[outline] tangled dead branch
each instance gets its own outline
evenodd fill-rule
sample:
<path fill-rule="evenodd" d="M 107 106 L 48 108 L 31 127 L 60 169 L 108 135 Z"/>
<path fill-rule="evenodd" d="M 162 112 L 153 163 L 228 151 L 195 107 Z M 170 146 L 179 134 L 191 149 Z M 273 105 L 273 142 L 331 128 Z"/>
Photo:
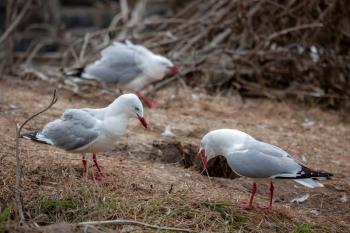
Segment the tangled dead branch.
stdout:
<path fill-rule="evenodd" d="M 56 42 L 63 44 L 54 60 L 63 66 L 74 66 L 75 62 L 83 63 L 96 59 L 101 49 L 111 41 L 128 39 L 166 55 L 182 65 L 182 74 L 187 85 L 205 88 L 208 92 L 219 91 L 226 93 L 232 90 L 237 91 L 243 96 L 276 98 L 280 99 L 289 98 L 326 104 L 332 107 L 349 107 L 350 91 L 350 69 L 348 65 L 350 60 L 350 11 L 347 0 L 323 1 L 325 0 L 307 1 L 281 0 L 277 1 L 265 0 L 260 1 L 250 0 L 245 1 L 215 0 L 204 1 L 195 0 L 184 3 L 169 4 L 167 16 L 152 16 L 140 19 L 152 1 L 143 2 L 135 5 L 125 5 L 127 1 L 121 1 L 121 9 L 106 29 L 88 33 L 85 38 L 63 37 Z M 36 54 L 37 59 L 45 54 Z M 82 51 L 77 56 L 76 51 Z"/>
<path fill-rule="evenodd" d="M 23 8 L 19 14 L 13 22 L 1 36 L 0 39 L 0 44 L 3 43 L 14 30 L 16 27 L 20 22 L 30 7 L 31 3 L 30 1 L 27 1 Z"/>
<path fill-rule="evenodd" d="M 262 96 L 272 98 L 281 98 L 292 97 L 303 100 L 311 98 L 316 101 L 325 102 L 332 107 L 343 106 L 350 97 L 349 86 L 350 69 L 347 64 L 350 59 L 350 48 L 342 46 L 350 43 L 350 39 L 346 28 L 350 26 L 349 10 L 345 1 L 338 0 L 327 3 L 321 0 L 312 2 L 287 0 L 274 2 L 266 0 L 258 2 L 254 1 L 217 1 L 213 0 L 208 2 L 193 1 L 184 6 L 179 12 L 173 14 L 171 18 L 165 19 L 147 19 L 143 22 L 133 26 L 126 37 L 167 55 L 182 65 L 187 84 L 194 86 L 201 85 L 209 91 L 237 89 L 242 96 Z M 112 40 L 120 38 L 120 33 L 125 34 L 125 30 L 117 31 Z M 99 37 L 95 37 L 93 43 L 98 44 Z"/>

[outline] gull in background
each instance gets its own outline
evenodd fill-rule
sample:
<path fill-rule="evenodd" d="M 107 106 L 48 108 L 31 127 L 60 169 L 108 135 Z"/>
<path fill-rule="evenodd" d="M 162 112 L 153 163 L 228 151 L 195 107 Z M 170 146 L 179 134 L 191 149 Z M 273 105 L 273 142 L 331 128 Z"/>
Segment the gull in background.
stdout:
<path fill-rule="evenodd" d="M 154 82 L 161 80 L 167 73 L 179 73 L 178 66 L 174 65 L 168 58 L 152 52 L 143 46 L 134 44 L 127 40 L 125 43 L 115 42 L 101 51 L 101 58 L 98 60 L 84 67 L 74 68 L 67 68 L 63 70 L 64 74 L 68 76 L 91 80 L 95 80 L 101 82 L 104 86 L 109 83 L 117 83 L 121 90 L 126 90 L 135 92 L 146 105 L 152 108 L 156 108 L 160 106 L 155 102 L 145 97 L 141 94 L 141 90 L 148 85 Z"/>

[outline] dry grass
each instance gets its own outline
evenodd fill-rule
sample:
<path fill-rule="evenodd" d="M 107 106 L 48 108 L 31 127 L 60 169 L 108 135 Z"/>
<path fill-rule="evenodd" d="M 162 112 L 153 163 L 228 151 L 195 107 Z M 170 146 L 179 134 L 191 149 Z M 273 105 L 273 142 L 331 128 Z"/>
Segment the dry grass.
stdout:
<path fill-rule="evenodd" d="M 149 223 L 190 229 L 201 232 L 291 232 L 306 232 L 309 228 L 316 232 L 346 232 L 349 227 L 350 209 L 348 205 L 339 201 L 343 194 L 350 195 L 350 181 L 347 175 L 349 164 L 347 143 L 349 139 L 349 125 L 341 122 L 337 112 L 324 112 L 316 108 L 306 110 L 297 106 L 256 100 L 243 103 L 237 98 L 210 97 L 200 94 L 199 100 L 193 100 L 190 94 L 184 91 L 172 101 L 167 102 L 169 96 L 177 92 L 173 87 L 159 92 L 156 98 L 164 105 L 163 109 L 154 110 L 146 109 L 146 115 L 152 127 L 146 131 L 132 120 L 126 134 L 118 143 L 115 150 L 99 156 L 102 166 L 109 176 L 104 182 L 94 182 L 83 178 L 80 156 L 65 153 L 54 148 L 25 141 L 21 141 L 24 166 L 23 190 L 25 213 L 30 222 L 41 226 L 65 222 L 72 223 L 89 220 L 132 219 Z M 196 148 L 202 135 L 209 130 L 222 127 L 237 128 L 248 132 L 271 143 L 277 144 L 291 152 L 299 159 L 305 159 L 310 167 L 329 171 L 335 174 L 334 179 L 327 182 L 324 189 L 309 190 L 292 183 L 278 183 L 273 211 L 265 212 L 255 209 L 248 211 L 239 209 L 236 205 L 238 201 L 245 200 L 249 194 L 250 181 L 246 179 L 238 179 L 210 178 L 201 175 L 193 168 L 184 169 L 180 163 L 163 163 L 167 153 L 155 146 L 159 142 L 170 145 L 175 142 Z M 16 224 L 16 212 L 13 189 L 15 180 L 14 135 L 14 121 L 20 121 L 43 106 L 50 98 L 51 90 L 38 90 L 43 86 L 42 82 L 32 80 L 19 85 L 12 81 L 1 81 L 0 120 L 1 144 L 0 161 L 2 182 L 0 186 L 0 223 L 2 228 L 11 231 L 30 231 Z M 29 128 L 33 129 L 59 116 L 66 107 L 101 106 L 110 101 L 105 97 L 94 99 L 83 99 L 60 89 L 58 103 L 48 112 L 33 121 Z M 118 230 L 135 232 L 154 231 L 133 226 L 110 226 L 96 227 L 102 231 Z M 159 137 L 167 124 L 171 125 L 176 136 L 173 140 Z M 302 205 L 291 204 L 290 200 L 307 192 L 311 193 L 310 198 Z M 265 187 L 260 187 L 257 202 L 267 201 Z M 306 117 L 314 120 L 315 124 L 309 128 L 305 128 L 301 125 Z M 73 225 L 58 225 L 68 232 L 82 231 Z M 51 232 L 56 229 L 31 227 L 32 232 Z"/>

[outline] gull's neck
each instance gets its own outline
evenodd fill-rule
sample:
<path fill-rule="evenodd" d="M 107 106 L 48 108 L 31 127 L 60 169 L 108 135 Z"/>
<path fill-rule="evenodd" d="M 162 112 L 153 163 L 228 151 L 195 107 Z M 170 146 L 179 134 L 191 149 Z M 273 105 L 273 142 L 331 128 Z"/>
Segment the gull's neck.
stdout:
<path fill-rule="evenodd" d="M 128 124 L 129 115 L 125 110 L 124 105 L 123 105 L 117 100 L 116 100 L 107 107 L 105 111 L 105 115 L 103 121 L 103 127 L 105 131 L 112 135 L 119 136 L 123 134 Z"/>
<path fill-rule="evenodd" d="M 112 136 L 121 136 L 124 132 L 127 127 L 128 123 L 128 118 L 127 114 L 119 114 L 121 115 L 113 116 L 109 116 L 105 117 L 103 123 L 103 127 L 106 132 Z"/>
<path fill-rule="evenodd" d="M 161 79 L 165 75 L 165 71 L 163 70 L 162 66 L 158 64 L 158 57 L 152 54 L 151 53 L 148 57 L 144 59 L 143 66 L 144 70 L 143 72 L 145 76 L 147 79 L 155 81 Z"/>
<path fill-rule="evenodd" d="M 247 147 L 246 141 L 237 141 L 232 144 L 232 146 L 229 146 L 220 148 L 220 154 L 224 156 L 227 159 L 231 157 L 232 157 L 234 151 L 243 150 Z"/>

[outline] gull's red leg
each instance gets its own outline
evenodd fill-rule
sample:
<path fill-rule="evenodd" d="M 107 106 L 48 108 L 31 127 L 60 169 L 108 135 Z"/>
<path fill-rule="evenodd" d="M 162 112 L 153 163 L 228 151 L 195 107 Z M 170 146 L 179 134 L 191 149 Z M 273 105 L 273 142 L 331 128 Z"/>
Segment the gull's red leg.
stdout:
<path fill-rule="evenodd" d="M 273 200 L 274 188 L 272 180 L 270 183 L 270 199 L 269 208 L 272 208 L 272 202 Z"/>
<path fill-rule="evenodd" d="M 245 203 L 239 205 L 240 207 L 245 209 L 249 209 L 253 208 L 252 203 L 253 205 L 253 200 L 256 193 L 257 187 L 256 182 L 254 182 L 252 188 L 250 197 L 248 205 Z"/>
<path fill-rule="evenodd" d="M 269 196 L 270 200 L 269 198 L 269 205 L 266 206 L 262 205 L 257 206 L 261 209 L 271 209 L 272 207 L 273 196 L 274 190 L 273 182 L 271 180 L 270 185 L 269 192 L 270 190 Z"/>
<path fill-rule="evenodd" d="M 94 165 L 98 171 L 99 175 L 102 176 L 103 176 L 99 165 L 96 158 L 96 154 L 94 152 L 93 155 L 93 159 Z"/>
<path fill-rule="evenodd" d="M 83 155 L 82 161 L 84 169 L 85 174 L 87 171 L 87 160 L 85 159 L 85 155 Z"/>
<path fill-rule="evenodd" d="M 140 93 L 140 91 L 137 91 L 136 93 L 137 95 L 144 103 L 146 105 L 150 108 L 158 108 L 160 107 L 159 104 L 152 100 L 147 98 Z"/>
<path fill-rule="evenodd" d="M 250 198 L 248 208 L 252 208 L 252 205 L 254 197 L 256 193 L 257 187 L 256 182 L 253 183 L 253 184 Z"/>

